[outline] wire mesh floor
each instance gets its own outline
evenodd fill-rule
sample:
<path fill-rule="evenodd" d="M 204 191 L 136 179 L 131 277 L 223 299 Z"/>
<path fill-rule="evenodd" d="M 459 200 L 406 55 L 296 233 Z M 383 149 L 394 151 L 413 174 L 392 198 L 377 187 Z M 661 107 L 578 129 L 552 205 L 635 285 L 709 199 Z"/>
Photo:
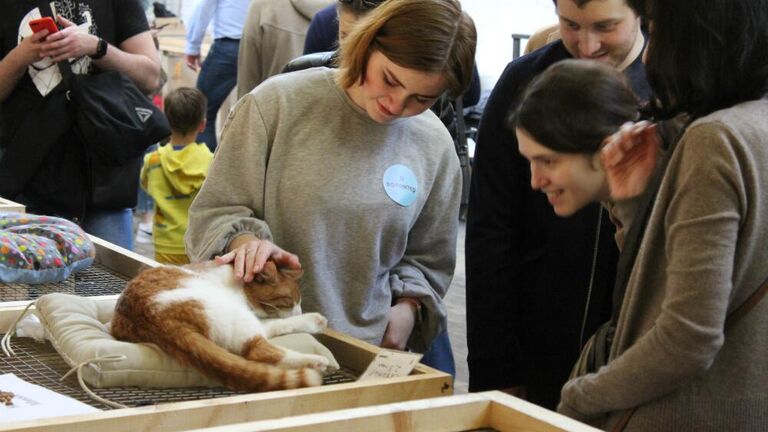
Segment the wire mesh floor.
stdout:
<path fill-rule="evenodd" d="M 14 338 L 10 343 L 17 356 L 12 357 L 0 356 L 0 373 L 12 373 L 21 379 L 75 399 L 100 409 L 107 410 L 112 408 L 93 400 L 81 389 L 74 374 L 63 381 L 59 379 L 66 374 L 70 368 L 49 342 L 39 343 L 30 338 Z M 161 389 L 130 387 L 117 387 L 102 389 L 90 388 L 100 397 L 132 407 L 165 403 L 216 398 L 242 394 L 223 388 L 209 388 L 205 387 Z M 356 381 L 357 377 L 351 370 L 343 368 L 323 376 L 323 385 L 343 383 Z"/>
<path fill-rule="evenodd" d="M 64 293 L 87 297 L 118 294 L 122 292 L 128 279 L 99 264 L 94 264 L 70 276 L 64 281 L 56 283 L 34 284 L 10 283 L 0 282 L 0 301 L 6 302 L 11 301 L 18 301 L 33 300 L 43 295 L 53 293 Z"/>

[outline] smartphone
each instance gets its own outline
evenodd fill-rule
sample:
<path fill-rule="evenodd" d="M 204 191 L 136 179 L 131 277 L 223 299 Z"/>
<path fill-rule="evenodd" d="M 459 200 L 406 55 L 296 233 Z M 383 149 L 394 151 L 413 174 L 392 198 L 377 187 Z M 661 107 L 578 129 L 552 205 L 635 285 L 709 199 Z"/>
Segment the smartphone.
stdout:
<path fill-rule="evenodd" d="M 29 25 L 33 32 L 36 33 L 43 30 L 48 30 L 49 35 L 54 33 L 58 31 L 58 27 L 52 17 L 47 16 L 29 21 Z"/>

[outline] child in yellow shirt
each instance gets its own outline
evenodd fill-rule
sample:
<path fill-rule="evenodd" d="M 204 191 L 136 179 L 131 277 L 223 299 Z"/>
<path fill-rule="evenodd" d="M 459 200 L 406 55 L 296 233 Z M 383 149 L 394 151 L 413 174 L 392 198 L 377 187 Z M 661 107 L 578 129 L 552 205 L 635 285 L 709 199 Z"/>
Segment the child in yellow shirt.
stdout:
<path fill-rule="evenodd" d="M 185 252 L 184 237 L 188 224 L 188 213 L 190 205 L 203 184 L 214 155 L 204 143 L 195 143 L 195 137 L 205 128 L 206 122 L 205 117 L 207 102 L 205 97 L 197 88 L 183 87 L 175 90 L 165 97 L 164 110 L 172 131 L 169 143 L 146 155 L 141 172 L 141 185 L 154 200 L 156 204 L 152 234 L 156 261 L 168 264 L 184 264 L 190 262 Z"/>

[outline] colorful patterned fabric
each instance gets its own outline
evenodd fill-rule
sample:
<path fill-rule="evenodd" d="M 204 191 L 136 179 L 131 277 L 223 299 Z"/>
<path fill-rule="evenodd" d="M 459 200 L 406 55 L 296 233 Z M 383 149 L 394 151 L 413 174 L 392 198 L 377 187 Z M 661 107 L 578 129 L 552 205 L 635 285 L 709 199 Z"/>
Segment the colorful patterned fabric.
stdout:
<path fill-rule="evenodd" d="M 45 283 L 62 281 L 78 270 L 88 266 L 93 262 L 95 255 L 95 247 L 84 231 L 77 225 L 65 219 L 47 216 L 41 216 L 18 213 L 0 213 L 0 281 L 6 282 L 35 283 Z"/>

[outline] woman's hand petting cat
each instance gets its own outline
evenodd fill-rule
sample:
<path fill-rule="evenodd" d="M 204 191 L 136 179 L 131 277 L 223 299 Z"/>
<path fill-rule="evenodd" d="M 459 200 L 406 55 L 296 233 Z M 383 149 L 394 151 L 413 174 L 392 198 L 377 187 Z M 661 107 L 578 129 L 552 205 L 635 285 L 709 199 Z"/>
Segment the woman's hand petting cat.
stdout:
<path fill-rule="evenodd" d="M 656 165 L 658 151 L 661 142 L 657 132 L 656 125 L 645 121 L 634 123 L 626 123 L 615 133 L 604 140 L 601 156 L 602 163 L 605 170 L 610 191 L 611 197 L 616 200 L 629 199 L 640 195 L 646 188 Z"/>
<path fill-rule="evenodd" d="M 408 301 L 398 302 L 390 308 L 389 321 L 380 347 L 401 350 L 405 349 L 409 338 L 415 324 L 417 311 L 412 302 Z"/>
<path fill-rule="evenodd" d="M 259 239 L 250 234 L 244 234 L 233 239 L 229 246 L 229 252 L 221 256 L 217 256 L 214 261 L 218 264 L 222 264 L 233 263 L 235 276 L 242 279 L 246 282 L 251 282 L 256 274 L 262 271 L 267 260 L 272 259 L 276 263 L 278 267 L 287 267 L 293 269 L 300 269 L 301 265 L 298 256 L 282 249 L 270 241 Z"/>

